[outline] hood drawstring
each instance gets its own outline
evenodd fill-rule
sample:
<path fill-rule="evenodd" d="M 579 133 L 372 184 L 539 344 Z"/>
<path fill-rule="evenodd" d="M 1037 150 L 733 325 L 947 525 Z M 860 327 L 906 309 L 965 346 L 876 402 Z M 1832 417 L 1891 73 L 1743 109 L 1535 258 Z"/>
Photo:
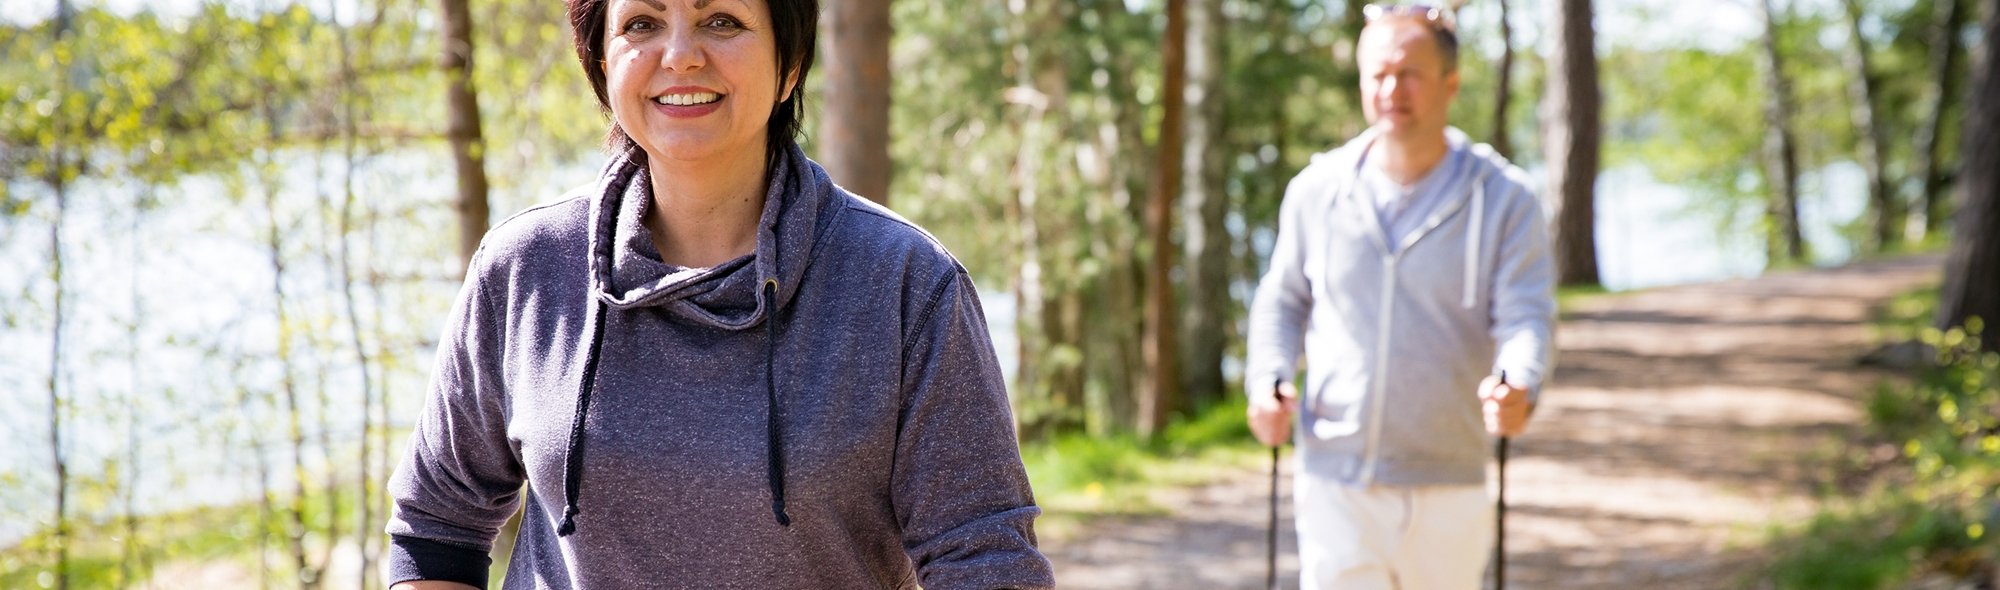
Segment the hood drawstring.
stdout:
<path fill-rule="evenodd" d="M 601 300 L 596 303 L 591 342 L 586 356 L 584 374 L 567 447 L 564 474 L 565 508 L 556 532 L 560 538 L 573 534 L 576 528 L 575 517 L 581 512 L 578 506 L 584 449 L 584 428 L 597 371 L 609 307 Z M 783 422 L 775 380 L 775 358 L 777 343 L 775 298 L 777 283 L 775 279 L 767 279 L 764 290 L 770 306 L 765 319 L 767 338 L 766 355 L 768 458 L 769 484 L 773 500 L 772 508 L 777 523 L 788 527 L 791 520 L 786 510 L 783 438 Z"/>
<path fill-rule="evenodd" d="M 778 284 L 776 279 L 767 279 L 764 283 L 767 309 L 764 320 L 767 334 L 766 354 L 768 447 L 769 454 L 768 465 L 769 485 L 772 496 L 772 508 L 777 524 L 788 527 L 791 520 L 786 511 L 785 490 L 785 470 L 783 444 L 783 419 L 780 409 L 778 392 L 775 382 L 775 355 L 778 344 L 776 328 L 777 320 L 776 292 Z"/>
<path fill-rule="evenodd" d="M 1474 189 L 1471 205 L 1471 217 L 1467 220 L 1470 226 L 1466 249 L 1465 272 L 1464 281 L 1465 289 L 1462 303 L 1462 307 L 1469 310 L 1474 308 L 1478 289 L 1478 274 L 1479 258 L 1482 248 L 1482 231 L 1484 223 L 1483 204 L 1485 197 L 1484 181 L 1486 176 L 1483 174 L 1474 179 Z"/>
<path fill-rule="evenodd" d="M 578 505 L 584 447 L 583 433 L 589 404 L 597 375 L 598 364 L 609 309 L 608 304 L 601 300 L 596 301 L 591 340 L 586 357 L 583 378 L 567 447 L 564 474 L 565 509 L 556 533 L 560 537 L 567 537 L 576 530 L 575 518 L 580 512 Z"/>

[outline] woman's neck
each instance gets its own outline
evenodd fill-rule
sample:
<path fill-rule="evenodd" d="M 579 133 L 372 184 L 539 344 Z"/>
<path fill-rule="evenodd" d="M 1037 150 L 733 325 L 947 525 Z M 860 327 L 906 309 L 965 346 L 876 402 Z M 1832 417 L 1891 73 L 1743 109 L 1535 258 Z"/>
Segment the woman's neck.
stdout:
<path fill-rule="evenodd" d="M 748 157 L 740 156 L 721 160 L 681 161 L 649 156 L 647 164 L 651 179 L 653 202 L 643 221 L 664 263 L 693 268 L 711 267 L 753 252 L 766 193 L 766 162 L 761 149 Z"/>

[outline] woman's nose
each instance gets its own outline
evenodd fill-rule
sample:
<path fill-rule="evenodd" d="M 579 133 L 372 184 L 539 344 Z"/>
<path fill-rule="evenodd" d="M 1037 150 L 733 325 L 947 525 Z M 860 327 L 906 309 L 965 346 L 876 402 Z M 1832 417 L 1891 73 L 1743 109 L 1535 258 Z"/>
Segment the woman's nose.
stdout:
<path fill-rule="evenodd" d="M 705 65 L 705 57 L 696 31 L 686 28 L 680 28 L 669 33 L 664 41 L 665 45 L 661 58 L 660 67 L 664 70 L 683 73 L 698 69 Z"/>

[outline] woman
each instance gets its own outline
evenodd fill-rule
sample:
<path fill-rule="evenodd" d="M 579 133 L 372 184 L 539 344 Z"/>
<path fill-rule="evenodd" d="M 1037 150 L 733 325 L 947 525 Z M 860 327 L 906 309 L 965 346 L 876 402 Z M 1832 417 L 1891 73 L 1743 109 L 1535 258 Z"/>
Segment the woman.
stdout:
<path fill-rule="evenodd" d="M 803 0 L 567 0 L 579 58 L 611 120 L 611 159 L 595 184 L 501 222 L 486 236 L 446 327 L 426 408 L 391 486 L 395 506 L 388 571 L 399 588 L 483 587 L 491 542 L 526 484 L 526 511 L 506 579 L 506 587 L 601 588 L 1040 588 L 1053 586 L 1048 562 L 1035 550 L 1033 501 L 1014 440 L 1004 387 L 972 282 L 948 252 L 914 225 L 837 187 L 796 146 L 803 82 L 811 67 L 817 4 Z"/>

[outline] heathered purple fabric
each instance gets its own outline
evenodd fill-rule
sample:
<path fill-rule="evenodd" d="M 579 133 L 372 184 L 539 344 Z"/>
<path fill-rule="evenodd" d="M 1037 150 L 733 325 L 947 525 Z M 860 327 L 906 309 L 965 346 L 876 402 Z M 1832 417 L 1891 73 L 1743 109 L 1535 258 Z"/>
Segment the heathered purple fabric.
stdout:
<path fill-rule="evenodd" d="M 507 588 L 912 588 L 935 590 L 1054 587 L 1049 562 L 1037 551 L 1031 522 L 1038 515 L 1014 438 L 1006 392 L 973 284 L 960 264 L 933 238 L 889 211 L 834 186 L 821 168 L 793 147 L 773 175 L 754 254 L 702 271 L 662 264 L 639 220 L 651 197 L 644 164 L 629 155 L 614 158 L 596 184 L 512 217 L 487 234 L 444 330 L 430 393 L 390 490 L 395 504 L 389 534 L 464 548 L 473 558 L 485 553 L 526 486 L 526 512 L 505 582 Z M 595 305 L 609 303 L 596 380 L 587 413 L 576 531 L 565 538 L 555 534 L 564 503 L 564 467 Z M 783 428 L 789 527 L 774 521 L 768 474 L 766 354 L 772 355 Z M 431 554 L 395 548 L 387 564 L 392 581 L 412 578 Z M 777 301 L 765 301 L 761 286 L 776 279 Z M 775 306 L 775 342 L 765 335 Z"/>

